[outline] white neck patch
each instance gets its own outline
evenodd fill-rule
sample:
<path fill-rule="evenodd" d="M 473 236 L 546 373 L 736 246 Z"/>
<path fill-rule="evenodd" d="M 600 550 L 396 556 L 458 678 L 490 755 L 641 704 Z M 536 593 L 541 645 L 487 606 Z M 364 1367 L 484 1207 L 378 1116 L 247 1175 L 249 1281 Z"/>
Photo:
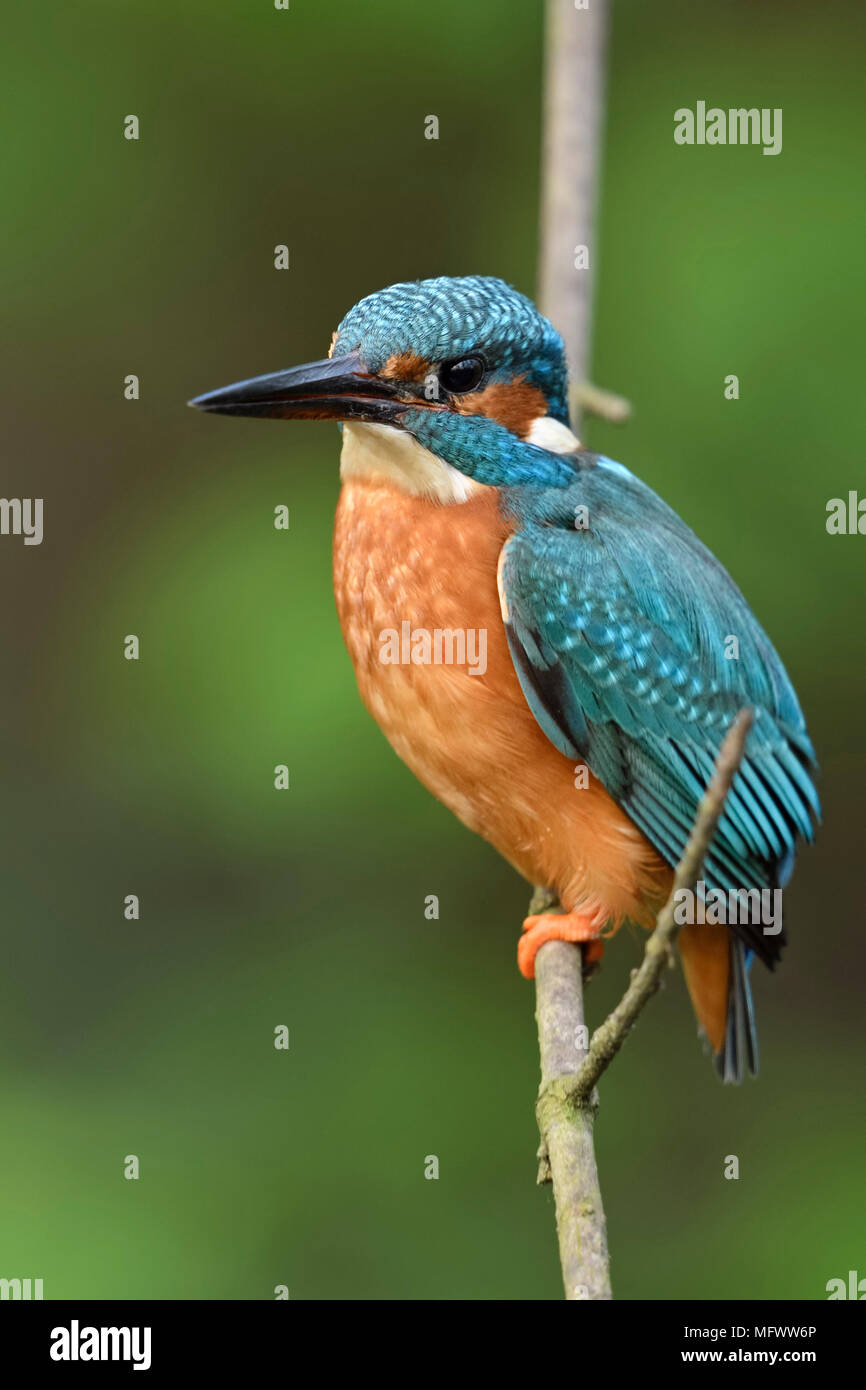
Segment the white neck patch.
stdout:
<path fill-rule="evenodd" d="M 411 495 L 427 497 L 445 504 L 461 504 L 484 490 L 484 485 L 468 477 L 426 449 L 407 431 L 384 425 L 354 422 L 344 423 L 340 470 L 342 479 L 359 478 L 379 478 L 392 483 Z"/>
<path fill-rule="evenodd" d="M 526 438 L 527 442 L 555 454 L 569 454 L 581 448 L 581 443 L 568 426 L 550 416 L 540 416 L 535 419 Z"/>
<path fill-rule="evenodd" d="M 424 496 L 445 504 L 461 504 L 481 492 L 486 486 L 470 478 L 425 448 L 407 431 L 379 424 L 353 422 L 344 424 L 341 457 L 341 478 L 378 478 L 391 483 L 413 496 Z M 567 426 L 549 416 L 540 416 L 533 423 L 525 441 L 555 454 L 569 454 L 581 448 L 580 441 Z"/>

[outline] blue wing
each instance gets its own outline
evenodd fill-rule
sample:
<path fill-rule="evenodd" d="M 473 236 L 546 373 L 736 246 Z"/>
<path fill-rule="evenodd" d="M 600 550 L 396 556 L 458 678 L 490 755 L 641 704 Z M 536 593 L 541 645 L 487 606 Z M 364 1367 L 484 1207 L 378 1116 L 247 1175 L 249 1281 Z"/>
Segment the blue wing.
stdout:
<path fill-rule="evenodd" d="M 791 871 L 797 836 L 810 838 L 819 807 L 814 781 L 814 757 L 797 699 L 779 658 L 730 576 L 679 517 L 649 488 L 620 465 L 596 455 L 579 454 L 575 463 L 575 481 L 564 489 L 514 489 L 503 498 L 517 525 L 503 552 L 500 569 L 509 645 L 524 694 L 541 728 L 563 753 L 583 760 L 671 866 L 678 863 L 724 735 L 740 708 L 750 706 L 756 715 L 742 767 L 735 780 L 704 873 L 708 886 L 724 890 L 782 886 Z M 746 945 L 772 966 L 784 940 L 748 923 L 734 927 Z"/>

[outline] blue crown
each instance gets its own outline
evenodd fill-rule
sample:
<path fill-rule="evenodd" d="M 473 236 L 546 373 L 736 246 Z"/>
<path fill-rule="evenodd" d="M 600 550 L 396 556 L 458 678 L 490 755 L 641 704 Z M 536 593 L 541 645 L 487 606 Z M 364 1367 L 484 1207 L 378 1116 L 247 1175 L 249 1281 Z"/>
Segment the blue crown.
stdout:
<path fill-rule="evenodd" d="M 350 310 L 339 325 L 333 351 L 335 355 L 358 351 L 370 371 L 378 373 L 392 355 L 411 353 L 435 363 L 476 352 L 484 355 L 492 380 L 511 380 L 524 373 L 528 381 L 544 392 L 551 415 L 567 424 L 567 372 L 563 342 L 559 334 L 529 299 L 498 278 L 481 276 L 443 277 L 399 283 L 365 297 Z"/>

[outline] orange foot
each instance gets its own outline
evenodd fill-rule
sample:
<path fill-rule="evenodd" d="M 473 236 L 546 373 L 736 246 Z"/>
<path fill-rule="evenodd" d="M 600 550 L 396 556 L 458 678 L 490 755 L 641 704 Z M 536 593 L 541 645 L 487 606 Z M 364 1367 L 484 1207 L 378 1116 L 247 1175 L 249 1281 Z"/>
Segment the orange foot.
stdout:
<path fill-rule="evenodd" d="M 526 979 L 534 979 L 536 954 L 542 945 L 551 940 L 563 940 L 578 943 L 587 943 L 585 957 L 586 963 L 593 964 L 601 959 L 604 947 L 596 928 L 585 917 L 575 913 L 561 914 L 545 913 L 526 917 L 522 929 L 524 934 L 519 941 L 517 956 L 520 971 Z"/>

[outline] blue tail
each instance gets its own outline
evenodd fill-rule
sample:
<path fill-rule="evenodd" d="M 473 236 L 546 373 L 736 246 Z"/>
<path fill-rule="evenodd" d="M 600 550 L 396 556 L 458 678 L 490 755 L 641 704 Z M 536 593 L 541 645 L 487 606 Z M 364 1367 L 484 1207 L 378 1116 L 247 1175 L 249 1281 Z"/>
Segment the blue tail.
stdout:
<path fill-rule="evenodd" d="M 759 1066 L 757 1033 L 749 975 L 754 953 L 746 948 L 741 940 L 732 937 L 728 1009 L 725 1039 L 722 1050 L 716 1057 L 717 1070 L 724 1083 L 739 1084 L 744 1078 L 746 1066 L 751 1076 L 757 1076 Z"/>

